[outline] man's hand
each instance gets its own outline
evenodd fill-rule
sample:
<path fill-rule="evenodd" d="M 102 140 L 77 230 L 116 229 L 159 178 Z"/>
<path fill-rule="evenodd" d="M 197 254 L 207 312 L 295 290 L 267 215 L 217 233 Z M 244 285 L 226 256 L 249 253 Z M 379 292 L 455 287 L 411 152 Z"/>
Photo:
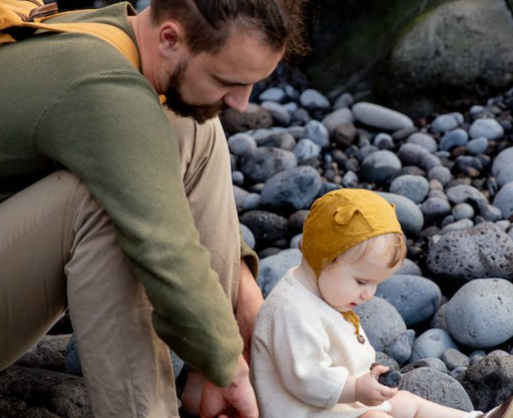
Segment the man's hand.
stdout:
<path fill-rule="evenodd" d="M 210 382 L 205 382 L 200 408 L 200 418 L 258 418 L 259 414 L 256 400 L 254 392 L 249 380 L 249 367 L 241 354 L 237 365 L 237 369 L 234 380 L 228 387 L 218 387 Z"/>
<path fill-rule="evenodd" d="M 245 262 L 241 260 L 239 287 L 236 311 L 235 315 L 239 327 L 239 331 L 244 341 L 244 350 L 243 354 L 249 366 L 250 362 L 250 351 L 251 341 L 254 323 L 257 314 L 263 303 L 263 297 L 260 289 Z"/>

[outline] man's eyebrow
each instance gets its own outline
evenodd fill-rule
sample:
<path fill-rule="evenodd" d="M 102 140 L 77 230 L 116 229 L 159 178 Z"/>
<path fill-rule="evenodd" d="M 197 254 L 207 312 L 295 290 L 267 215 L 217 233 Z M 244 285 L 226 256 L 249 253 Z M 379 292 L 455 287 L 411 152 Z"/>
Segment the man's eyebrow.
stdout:
<path fill-rule="evenodd" d="M 236 81 L 223 79 L 223 78 L 216 75 L 213 75 L 213 78 L 218 82 L 221 84 L 228 86 L 242 86 L 247 87 L 245 86 L 250 86 L 254 83 L 247 83 Z"/>

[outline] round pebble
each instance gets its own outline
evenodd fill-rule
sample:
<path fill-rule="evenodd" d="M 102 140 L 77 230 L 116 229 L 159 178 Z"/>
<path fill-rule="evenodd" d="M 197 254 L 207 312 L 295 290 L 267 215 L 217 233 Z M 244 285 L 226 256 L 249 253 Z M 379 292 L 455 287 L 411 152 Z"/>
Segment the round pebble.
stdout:
<path fill-rule="evenodd" d="M 432 124 L 432 128 L 435 132 L 439 132 L 441 133 L 449 131 L 457 127 L 459 123 L 455 116 L 451 114 L 444 114 L 436 117 Z"/>
<path fill-rule="evenodd" d="M 501 139 L 504 134 L 504 128 L 494 119 L 488 118 L 490 119 L 478 119 L 473 122 L 470 128 L 469 133 L 472 139 L 477 138 L 483 137 L 489 140 L 494 140 Z"/>
<path fill-rule="evenodd" d="M 443 136 L 440 142 L 440 150 L 450 150 L 455 147 L 465 145 L 468 141 L 468 135 L 466 131 L 462 129 L 454 129 Z"/>
<path fill-rule="evenodd" d="M 438 145 L 434 138 L 430 135 L 425 133 L 416 132 L 411 135 L 406 142 L 418 145 L 426 149 L 428 152 L 433 153 L 438 150 Z"/>
<path fill-rule="evenodd" d="M 492 165 L 492 173 L 495 178 L 500 186 L 502 186 L 509 182 L 513 181 L 513 164 L 510 163 L 513 161 L 513 146 L 512 148 L 508 148 L 500 152 L 495 159 Z"/>
<path fill-rule="evenodd" d="M 466 149 L 471 153 L 474 154 L 479 154 L 483 153 L 487 150 L 489 143 L 488 139 L 484 137 L 478 137 L 480 138 L 473 139 L 469 141 L 466 145 Z"/>
<path fill-rule="evenodd" d="M 315 108 L 323 109 L 327 109 L 330 107 L 330 103 L 324 95 L 318 91 L 313 89 L 306 89 L 300 96 L 299 100 L 302 106 L 308 109 Z"/>
<path fill-rule="evenodd" d="M 445 351 L 450 348 L 458 348 L 456 343 L 448 332 L 442 329 L 431 328 L 422 334 L 414 341 L 410 361 L 411 362 L 429 357 L 441 358 Z"/>
<path fill-rule="evenodd" d="M 394 110 L 375 104 L 364 102 L 359 102 L 353 106 L 352 110 L 356 120 L 366 125 L 380 129 L 394 131 L 413 127 L 413 123 L 411 119 L 405 115 Z"/>
<path fill-rule="evenodd" d="M 404 196 L 408 198 L 414 202 L 418 204 L 423 202 L 427 195 L 429 191 L 429 183 L 424 177 L 412 175 L 403 175 L 395 178 L 390 185 L 390 192 Z"/>
<path fill-rule="evenodd" d="M 380 185 L 388 182 L 396 176 L 400 171 L 402 167 L 401 162 L 397 156 L 390 151 L 384 150 L 379 150 L 367 156 L 363 161 L 361 167 L 360 174 L 363 180 L 371 183 L 380 184 Z"/>

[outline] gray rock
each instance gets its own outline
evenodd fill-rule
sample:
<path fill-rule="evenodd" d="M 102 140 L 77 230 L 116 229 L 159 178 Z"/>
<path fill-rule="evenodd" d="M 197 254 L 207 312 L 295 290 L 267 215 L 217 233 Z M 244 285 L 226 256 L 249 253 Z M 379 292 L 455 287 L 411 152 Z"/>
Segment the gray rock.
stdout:
<path fill-rule="evenodd" d="M 479 190 L 472 186 L 462 184 L 448 188 L 446 192 L 447 196 L 452 203 L 457 204 L 463 203 L 484 201 L 484 202 L 488 203 L 486 198 Z"/>
<path fill-rule="evenodd" d="M 259 275 L 257 282 L 262 291 L 264 298 L 268 296 L 272 289 L 290 268 L 297 266 L 301 263 L 302 254 L 298 249 L 287 249 L 289 250 L 284 250 L 277 254 L 267 257 L 260 261 Z"/>
<path fill-rule="evenodd" d="M 479 154 L 483 153 L 487 150 L 489 143 L 488 139 L 483 137 L 478 137 L 480 138 L 473 139 L 469 141 L 466 145 L 466 147 L 467 151 L 473 154 Z"/>
<path fill-rule="evenodd" d="M 241 170 L 247 180 L 253 183 L 264 182 L 276 174 L 282 171 L 293 168 L 297 166 L 297 159 L 292 152 L 277 148 L 257 148 L 253 153 L 244 157 L 241 162 Z"/>
<path fill-rule="evenodd" d="M 239 211 L 243 209 L 245 201 L 249 193 L 245 190 L 242 188 L 235 185 L 233 185 L 234 196 L 236 205 Z"/>
<path fill-rule="evenodd" d="M 420 268 L 416 263 L 409 259 L 405 259 L 403 263 L 399 269 L 397 270 L 395 274 L 410 275 L 422 276 L 422 272 Z"/>
<path fill-rule="evenodd" d="M 249 211 L 243 214 L 240 221 L 249 228 L 256 238 L 257 246 L 262 246 L 273 243 L 278 240 L 287 238 L 288 234 L 288 220 L 274 213 L 258 210 L 252 210 L 254 211 Z"/>
<path fill-rule="evenodd" d="M 458 348 L 455 342 L 448 332 L 442 329 L 432 328 L 422 334 L 414 341 L 412 349 L 412 354 L 409 361 L 412 362 L 430 357 L 441 358 L 445 351 L 450 348 Z"/>
<path fill-rule="evenodd" d="M 354 105 L 352 109 L 355 119 L 360 122 L 366 125 L 380 129 L 394 131 L 413 127 L 413 123 L 410 118 L 403 114 L 388 108 L 379 105 L 363 102 L 361 102 Z"/>
<path fill-rule="evenodd" d="M 273 101 L 265 101 L 261 103 L 262 107 L 270 112 L 273 118 L 279 125 L 284 126 L 288 126 L 291 121 L 291 116 L 288 110 L 282 105 Z"/>
<path fill-rule="evenodd" d="M 390 186 L 390 192 L 404 196 L 410 199 L 415 203 L 422 203 L 426 197 L 428 193 L 429 189 L 429 184 L 427 180 L 423 177 L 414 175 L 402 175 L 395 178 L 392 182 Z"/>
<path fill-rule="evenodd" d="M 456 349 L 451 348 L 446 350 L 443 354 L 441 358 L 444 362 L 449 370 L 453 370 L 459 367 L 463 367 L 466 368 L 470 365 L 470 361 L 469 357 L 464 354 L 460 351 Z"/>
<path fill-rule="evenodd" d="M 426 156 L 431 154 L 425 148 L 419 145 L 412 143 L 404 143 L 400 148 L 398 152 L 398 156 L 403 164 L 403 165 L 407 166 L 411 165 L 420 167 L 423 160 Z"/>
<path fill-rule="evenodd" d="M 447 326 L 452 337 L 460 343 L 472 348 L 483 349 L 498 345 L 513 337 L 513 306 L 511 302 L 513 298 L 513 284 L 503 279 L 474 279 L 460 288 L 447 304 L 446 316 Z"/>
<path fill-rule="evenodd" d="M 435 313 L 439 306 L 441 301 L 441 292 L 439 287 L 432 281 L 420 276 L 412 275 L 400 275 L 396 274 L 384 282 L 378 285 L 376 295 L 386 300 L 392 304 L 402 316 L 407 326 L 412 327 L 418 325 L 427 320 Z"/>
<path fill-rule="evenodd" d="M 44 369 L 63 372 L 65 371 L 65 354 L 66 348 L 70 335 L 46 335 L 17 361 L 17 364 L 24 366 Z"/>
<path fill-rule="evenodd" d="M 453 214 L 455 220 L 458 221 L 464 219 L 471 219 L 475 216 L 475 212 L 472 206 L 466 203 L 462 203 L 455 205 L 452 209 L 452 216 Z"/>
<path fill-rule="evenodd" d="M 374 147 L 375 145 L 378 149 L 385 150 L 391 150 L 394 146 L 394 141 L 391 135 L 384 133 L 380 133 L 375 136 L 375 137 L 373 141 Z"/>
<path fill-rule="evenodd" d="M 243 133 L 238 133 L 228 138 L 228 142 L 229 148 L 231 153 L 238 156 L 244 156 L 252 153 L 256 150 L 257 146 L 255 139 L 251 136 L 247 134 Z"/>
<path fill-rule="evenodd" d="M 450 371 L 449 375 L 457 380 L 467 371 L 468 367 L 460 366 L 459 366 Z"/>
<path fill-rule="evenodd" d="M 399 364 L 392 358 L 383 352 L 377 351 L 376 354 L 376 363 L 379 364 L 386 366 L 393 370 L 399 370 Z"/>
<path fill-rule="evenodd" d="M 504 218 L 503 217 L 501 209 L 487 203 L 483 201 L 478 201 L 477 204 L 479 211 L 481 215 L 484 219 L 486 221 L 495 222 L 500 220 Z"/>
<path fill-rule="evenodd" d="M 409 236 L 415 236 L 419 234 L 424 224 L 424 218 L 422 213 L 418 206 L 412 201 L 406 197 L 395 194 L 383 192 L 379 192 L 377 193 L 391 203 L 395 205 L 396 214 L 400 223 L 404 233 Z"/>
<path fill-rule="evenodd" d="M 222 115 L 223 126 L 229 134 L 234 134 L 251 130 L 264 129 L 270 128 L 272 126 L 273 120 L 271 113 L 267 110 L 258 105 L 253 103 L 249 103 L 247 110 L 242 113 L 230 108 L 224 111 Z"/>
<path fill-rule="evenodd" d="M 451 206 L 447 200 L 434 197 L 430 197 L 422 203 L 421 208 L 424 218 L 428 222 L 438 221 L 442 219 L 451 213 Z"/>
<path fill-rule="evenodd" d="M 317 170 L 309 166 L 300 166 L 282 172 L 275 175 L 267 181 L 261 193 L 261 202 L 264 207 L 273 208 L 291 208 L 296 210 L 303 209 L 308 209 L 321 189 L 322 185 L 322 180 Z"/>
<path fill-rule="evenodd" d="M 446 310 L 446 303 L 443 303 L 433 317 L 431 321 L 430 326 L 432 328 L 439 328 L 448 331 L 445 314 Z"/>
<path fill-rule="evenodd" d="M 342 93 L 336 100 L 333 107 L 336 109 L 343 108 L 352 107 L 354 103 L 354 99 L 352 95 L 349 93 Z"/>
<path fill-rule="evenodd" d="M 406 331 L 406 326 L 401 316 L 393 306 L 388 302 L 378 297 L 374 297 L 369 301 L 359 305 L 355 308 L 355 312 L 359 315 L 362 326 L 370 342 L 376 351 L 383 351 L 394 342 L 397 337 Z"/>
<path fill-rule="evenodd" d="M 513 181 L 513 168 L 511 162 L 513 159 L 513 147 L 504 150 L 499 153 L 494 160 L 492 167 L 492 174 L 496 179 L 500 186 L 502 186 L 512 181 Z"/>
<path fill-rule="evenodd" d="M 242 238 L 251 249 L 255 249 L 256 241 L 254 236 L 250 229 L 245 225 L 241 223 L 240 227 L 242 234 Z"/>
<path fill-rule="evenodd" d="M 453 222 L 445 226 L 441 229 L 439 233 L 440 235 L 444 235 L 451 232 L 468 230 L 474 227 L 474 223 L 472 220 L 468 219 L 461 219 L 461 220 Z"/>
<path fill-rule="evenodd" d="M 330 145 L 329 138 L 329 133 L 327 129 L 320 121 L 312 120 L 306 124 L 305 128 L 306 132 L 305 133 L 306 137 L 310 139 L 315 143 L 324 149 Z"/>
<path fill-rule="evenodd" d="M 427 367 L 432 368 L 443 373 L 448 373 L 448 370 L 445 364 L 441 359 L 433 357 L 429 357 L 421 360 L 417 360 L 409 363 L 400 369 L 402 373 L 406 373 L 415 369 L 423 367 Z"/>
<path fill-rule="evenodd" d="M 282 102 L 285 98 L 286 95 L 284 90 L 280 88 L 275 87 L 271 87 L 262 92 L 259 96 L 259 100 L 262 102 L 269 101 L 278 102 Z"/>
<path fill-rule="evenodd" d="M 318 91 L 313 89 L 306 89 L 300 96 L 299 100 L 302 106 L 308 109 L 318 108 L 323 109 L 328 109 L 330 106 L 328 99 L 322 94 Z"/>
<path fill-rule="evenodd" d="M 513 181 L 509 181 L 511 182 L 505 184 L 499 191 L 495 196 L 493 203 L 494 206 L 501 211 L 503 218 L 509 218 L 513 213 Z"/>
<path fill-rule="evenodd" d="M 298 234 L 293 237 L 290 242 L 289 248 L 295 249 L 299 249 L 303 234 Z"/>
<path fill-rule="evenodd" d="M 236 171 L 232 171 L 232 181 L 233 185 L 239 186 L 239 187 L 243 186 L 244 182 L 244 176 L 242 172 L 235 170 Z"/>
<path fill-rule="evenodd" d="M 243 208 L 244 211 L 247 211 L 259 209 L 261 206 L 261 197 L 259 193 L 249 193 L 244 201 Z"/>
<path fill-rule="evenodd" d="M 436 132 L 444 133 L 452 130 L 459 125 L 458 121 L 453 114 L 445 114 L 436 117 L 432 124 L 432 129 Z"/>
<path fill-rule="evenodd" d="M 319 156 L 321 152 L 321 147 L 309 139 L 304 138 L 300 140 L 297 144 L 293 150 L 293 152 L 297 159 L 299 163 Z"/>
<path fill-rule="evenodd" d="M 448 375 L 430 367 L 421 367 L 404 374 L 400 389 L 408 391 L 430 401 L 453 408 L 465 411 L 470 411 L 474 409 L 472 402 L 462 385 L 455 379 Z"/>
<path fill-rule="evenodd" d="M 511 395 L 511 389 L 513 385 L 513 356 L 505 357 L 488 357 L 470 366 L 465 374 L 460 379 L 460 381 L 472 400 L 477 410 L 487 411 L 504 401 Z"/>
<path fill-rule="evenodd" d="M 491 357 L 496 356 L 501 357 L 510 356 L 510 352 L 509 354 L 507 351 L 499 349 L 497 349 L 492 351 L 487 355 L 488 357 L 493 356 Z"/>
<path fill-rule="evenodd" d="M 73 333 L 70 337 L 65 350 L 65 372 L 72 375 L 78 376 L 82 376 L 82 372 L 79 353 L 78 348 L 74 334 Z"/>
<path fill-rule="evenodd" d="M 342 185 L 346 187 L 354 187 L 358 186 L 359 178 L 353 171 L 349 170 L 344 175 L 342 179 Z"/>
<path fill-rule="evenodd" d="M 412 350 L 413 340 L 414 342 L 415 332 L 412 330 L 406 330 L 406 331 L 395 337 L 389 345 L 385 347 L 385 353 L 388 355 L 400 364 L 404 363 L 410 358 Z"/>
<path fill-rule="evenodd" d="M 429 270 L 440 279 L 444 278 L 458 287 L 472 279 L 488 277 L 496 277 L 509 279 L 513 278 L 513 243 L 506 233 L 492 223 L 486 222 L 464 231 L 450 232 L 440 238 L 439 242 L 429 247 L 426 263 Z"/>
<path fill-rule="evenodd" d="M 433 180 L 435 179 L 439 181 L 442 185 L 447 185 L 452 178 L 452 176 L 451 172 L 447 167 L 441 166 L 434 166 L 428 173 L 428 178 L 429 180 Z"/>
<path fill-rule="evenodd" d="M 354 122 L 354 118 L 351 110 L 347 108 L 342 108 L 330 113 L 323 118 L 322 123 L 327 129 L 331 135 L 339 125 L 340 126 L 348 124 L 352 124 Z"/>
<path fill-rule="evenodd" d="M 397 156 L 390 151 L 385 150 L 381 150 L 372 153 L 363 160 L 360 171 L 361 178 L 365 181 L 380 185 L 388 182 L 394 178 L 400 171 L 402 167 L 401 162 Z"/>
<path fill-rule="evenodd" d="M 440 142 L 440 150 L 449 150 L 455 147 L 465 145 L 468 141 L 468 135 L 466 131 L 462 129 L 456 129 L 446 133 L 442 138 Z"/>
<path fill-rule="evenodd" d="M 502 126 L 494 119 L 476 119 L 472 124 L 470 128 L 469 133 L 472 138 L 478 138 L 483 137 L 489 140 L 496 140 L 502 138 L 504 134 L 504 130 Z"/>
<path fill-rule="evenodd" d="M 438 145 L 434 138 L 429 134 L 417 132 L 413 134 L 408 138 L 407 142 L 418 145 L 426 149 L 428 152 L 433 153 L 438 150 Z"/>

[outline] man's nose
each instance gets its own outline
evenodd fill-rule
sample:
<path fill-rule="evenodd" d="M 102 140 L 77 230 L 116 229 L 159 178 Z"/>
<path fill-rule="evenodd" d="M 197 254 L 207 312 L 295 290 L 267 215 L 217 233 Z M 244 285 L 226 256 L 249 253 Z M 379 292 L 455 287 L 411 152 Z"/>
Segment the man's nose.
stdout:
<path fill-rule="evenodd" d="M 240 112 L 246 111 L 248 106 L 249 100 L 253 85 L 247 86 L 240 86 L 236 87 L 231 91 L 224 97 L 224 103 L 228 106 Z"/>

